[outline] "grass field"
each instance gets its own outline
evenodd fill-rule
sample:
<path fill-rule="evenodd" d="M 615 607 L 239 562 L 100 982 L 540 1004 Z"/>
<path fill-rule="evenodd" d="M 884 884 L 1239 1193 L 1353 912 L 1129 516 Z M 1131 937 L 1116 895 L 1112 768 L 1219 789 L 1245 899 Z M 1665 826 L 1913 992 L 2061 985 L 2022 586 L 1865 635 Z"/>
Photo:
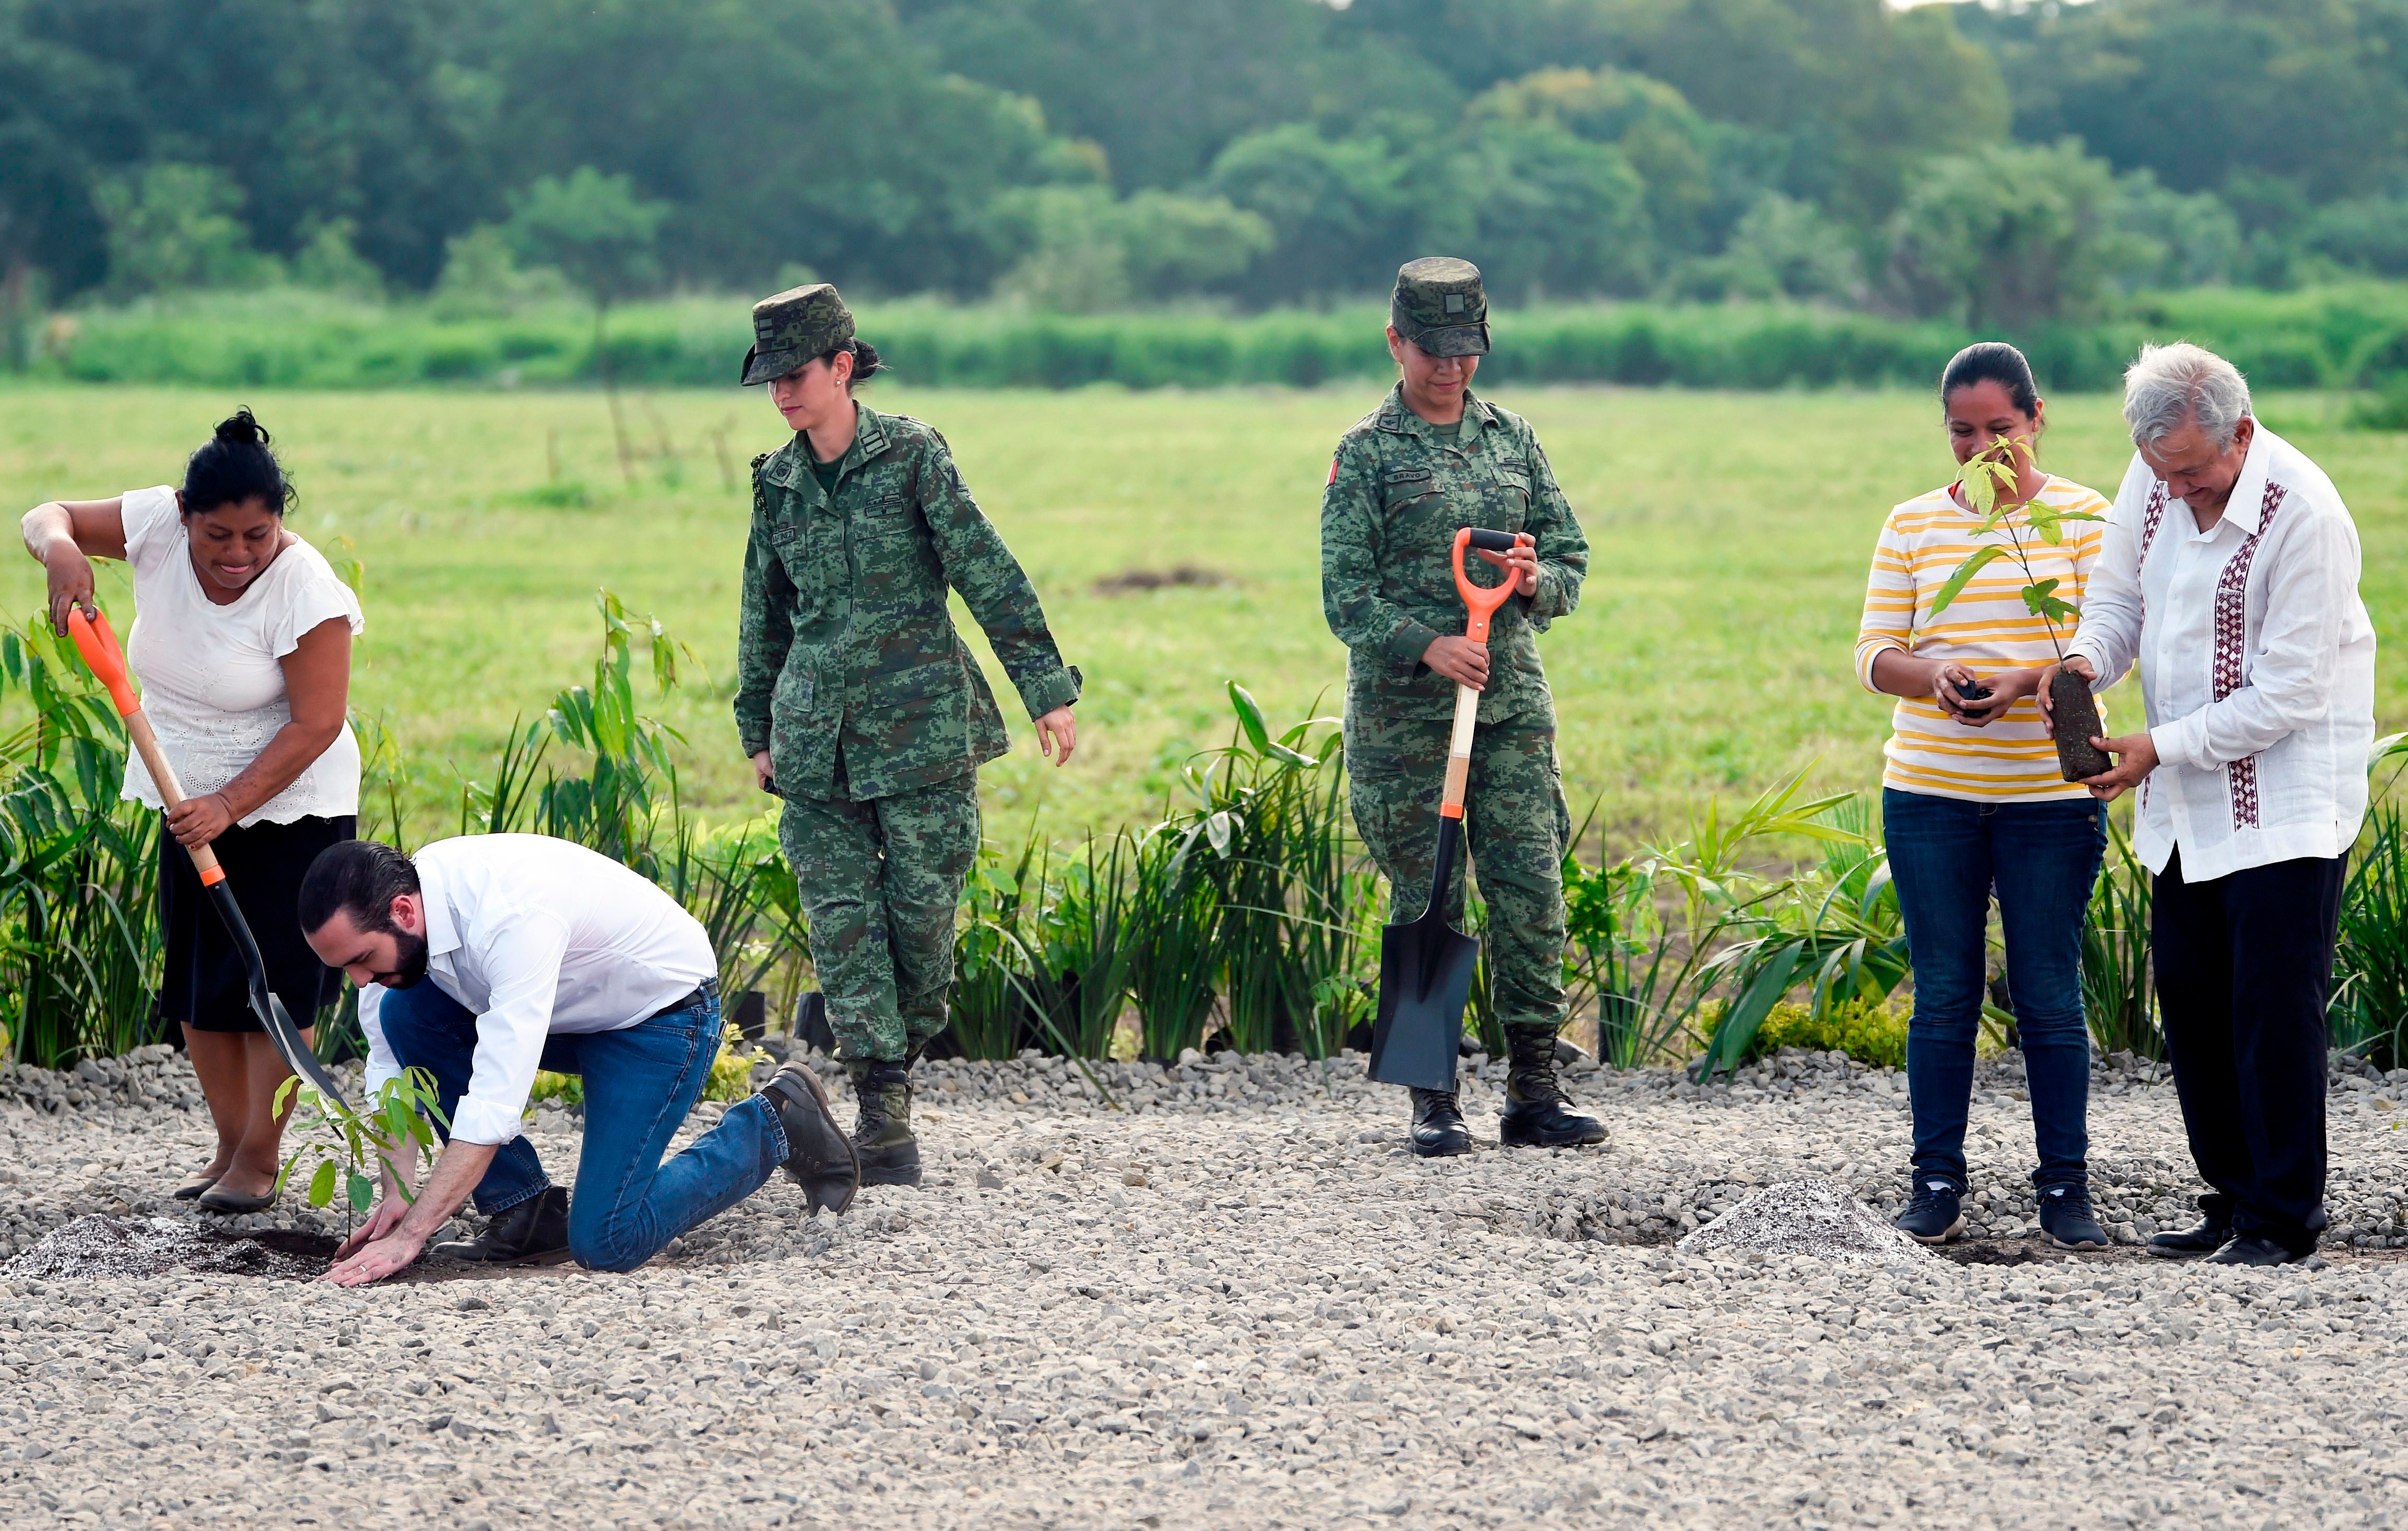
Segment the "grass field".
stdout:
<path fill-rule="evenodd" d="M 588 675 L 599 631 L 591 594 L 607 584 L 694 649 L 688 687 L 659 710 L 688 737 L 688 785 L 714 811 L 753 807 L 726 706 L 751 455 L 781 444 L 784 428 L 755 392 L 632 394 L 627 418 L 643 457 L 624 481 L 601 396 L 585 393 L 296 393 L 31 387 L 0 391 L 0 499 L 11 515 L 45 498 L 97 496 L 180 478 L 181 458 L 234 404 L 251 403 L 276 435 L 302 496 L 292 525 L 336 557 L 344 542 L 366 565 L 369 629 L 359 653 L 353 705 L 386 720 L 417 766 L 418 837 L 443 831 L 459 772 L 482 773 L 513 717 L 538 715 L 556 688 Z M 1856 687 L 1849 659 L 1869 550 L 1888 506 L 1942 479 L 1951 468 L 1930 400 L 1911 393 L 1731 393 L 1509 388 L 1496 397 L 1533 419 L 1593 543 L 1584 605 L 1541 641 L 1564 724 L 1562 751 L 1576 814 L 1596 799 L 1613 839 L 1674 824 L 1685 804 L 1710 793 L 1752 790 L 1809 761 L 1828 788 L 1874 784 L 1887 707 Z M 1241 680 L 1283 721 L 1339 698 L 1345 656 L 1321 621 L 1316 506 L 1335 436 L 1378 399 L 1376 387 L 1317 391 L 989 393 L 872 390 L 873 403 L 930 420 L 949 436 L 971 488 L 1028 565 L 1066 651 L 1088 676 L 1080 758 L 1058 774 L 1041 763 L 1014 708 L 1015 752 L 984 774 L 993 833 L 1039 815 L 1056 833 L 1152 814 L 1188 752 L 1226 737 L 1226 680 Z M 2388 728 L 2408 721 L 2408 689 L 2396 647 L 2408 583 L 2408 437 L 2339 430 L 2340 399 L 2289 394 L 2267 401 L 2267 417 L 2325 465 L 2355 509 L 2366 551 L 2365 595 L 2384 641 L 2379 712 Z M 2057 470 L 2112 494 L 2128 454 L 2112 398 L 2059 398 L 2043 457 Z M 0 608 L 21 621 L 38 607 L 39 569 L 16 554 L 0 562 Z M 1100 580 L 1187 565 L 1229 582 L 1107 594 Z"/>

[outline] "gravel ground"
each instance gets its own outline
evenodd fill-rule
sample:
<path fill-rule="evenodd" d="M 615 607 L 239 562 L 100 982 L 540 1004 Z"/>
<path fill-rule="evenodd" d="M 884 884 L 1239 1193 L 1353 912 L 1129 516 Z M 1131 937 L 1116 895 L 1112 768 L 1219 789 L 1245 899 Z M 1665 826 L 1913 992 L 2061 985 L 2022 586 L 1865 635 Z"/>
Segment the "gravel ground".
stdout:
<path fill-rule="evenodd" d="M 1608 1525 L 2408 1525 L 2407 1075 L 2334 1080 L 2332 1221 L 2326 1267 L 2256 1274 L 2147 1261 L 2129 1243 L 2086 1259 L 2044 1255 L 2030 1243 L 2029 1126 L 2013 1066 L 1985 1066 L 1973 1113 L 1979 1239 L 1944 1261 L 1867 1267 L 1787 1256 L 1680 1254 L 1670 1241 L 1770 1185 L 1823 1176 L 1885 1213 L 1899 1202 L 1907 1134 L 1902 1079 L 1799 1054 L 1704 1093 L 1664 1071 L 1581 1073 L 1574 1085 L 1614 1129 L 1605 1149 L 1413 1161 L 1400 1147 L 1401 1094 L 1364 1084 L 1358 1063 L 1227 1059 L 1104 1071 L 1119 1110 L 1060 1064 L 923 1066 L 924 1188 L 868 1190 L 846 1219 L 806 1221 L 782 1180 L 628 1277 L 554 1268 L 347 1292 L 248 1274 L 0 1278 L 0 1524 L 915 1526 Z M 206 1155 L 207 1126 L 179 1060 L 156 1057 L 67 1077 L 0 1070 L 0 1252 L 22 1251 L 79 1216 L 188 1218 L 163 1192 Z M 2171 1087 L 2128 1063 L 2094 1079 L 2093 1160 L 2101 1216 L 2128 1242 L 2187 1216 L 2188 1167 Z M 290 1245 L 328 1226 L 306 1209 L 236 1221 Z M 546 1110 L 534 1136 L 558 1170 L 573 1162 L 576 1122 Z M 1476 1131 L 1493 1132 L 1501 1080 L 1467 1092 Z"/>

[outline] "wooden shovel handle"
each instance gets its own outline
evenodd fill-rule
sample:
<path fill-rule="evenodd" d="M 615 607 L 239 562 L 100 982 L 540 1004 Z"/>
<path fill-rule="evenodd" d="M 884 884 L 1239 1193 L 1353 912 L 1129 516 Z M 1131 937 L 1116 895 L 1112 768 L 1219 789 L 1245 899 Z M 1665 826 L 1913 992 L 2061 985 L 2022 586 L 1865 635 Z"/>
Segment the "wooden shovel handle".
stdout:
<path fill-rule="evenodd" d="M 149 723 L 132 685 L 126 661 L 105 614 L 95 610 L 89 618 L 81 608 L 71 607 L 68 615 L 69 634 L 89 667 L 107 688 L 126 726 L 130 739 L 159 791 L 165 808 L 171 810 L 184 802 L 184 793 Z M 223 881 L 225 874 L 211 846 L 189 847 L 189 853 L 205 888 Z"/>

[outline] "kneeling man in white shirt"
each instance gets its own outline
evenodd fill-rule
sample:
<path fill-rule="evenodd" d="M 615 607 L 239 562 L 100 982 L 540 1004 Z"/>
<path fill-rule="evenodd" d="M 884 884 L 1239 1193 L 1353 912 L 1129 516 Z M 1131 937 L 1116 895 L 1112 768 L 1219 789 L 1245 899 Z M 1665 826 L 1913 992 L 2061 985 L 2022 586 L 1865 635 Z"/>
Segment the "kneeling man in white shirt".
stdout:
<path fill-rule="evenodd" d="M 389 1155 L 381 1202 L 339 1252 L 330 1279 L 347 1286 L 379 1280 L 408 1266 L 470 1194 L 490 1223 L 480 1238 L 437 1246 L 438 1255 L 499 1264 L 573 1259 L 591 1269 L 633 1270 L 676 1237 L 747 1196 L 781 1167 L 803 1187 L 811 1208 L 843 1211 L 858 1181 L 857 1159 L 813 1074 L 792 1064 L 666 1164 L 666 1147 L 700 1095 L 723 1039 L 715 959 L 703 927 L 659 887 L 616 862 L 570 842 L 538 835 L 490 835 L 437 841 L 411 857 L 376 841 L 341 841 L 317 856 L 299 890 L 302 932 L 321 958 L 358 984 L 370 1092 L 411 1067 L 432 1074 L 448 1121 L 447 1140 L 424 1187 L 408 1199 L 413 1159 Z M 575 1197 L 552 1182 L 520 1126 L 538 1067 L 581 1076 L 585 1118 Z"/>
<path fill-rule="evenodd" d="M 2345 858 L 2363 822 L 2373 725 L 2374 633 L 2359 595 L 2360 549 L 2352 518 L 2330 479 L 2255 418 L 2245 379 L 2228 361 L 2188 344 L 2146 348 L 2128 373 L 2125 412 L 2138 451 L 2120 491 L 2065 664 L 2103 689 L 2138 663 L 2150 730 L 2100 743 L 2118 764 L 2087 783 L 2101 800 L 2138 788 L 2134 845 L 2154 877 L 2153 957 L 2161 1018 L 2191 1152 L 2208 1187 L 2200 1227 L 2157 1235 L 2150 1252 L 2253 1266 L 2291 1263 L 2310 1256 L 2325 1225 L 2327 1009 Z"/>

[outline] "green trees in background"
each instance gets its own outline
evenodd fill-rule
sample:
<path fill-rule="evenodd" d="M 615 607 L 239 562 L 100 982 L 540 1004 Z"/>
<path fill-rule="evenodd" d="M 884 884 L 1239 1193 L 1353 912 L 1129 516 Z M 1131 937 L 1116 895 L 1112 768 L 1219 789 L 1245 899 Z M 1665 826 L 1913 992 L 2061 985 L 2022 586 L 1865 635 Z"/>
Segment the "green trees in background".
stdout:
<path fill-rule="evenodd" d="M 1010 295 L 1041 309 L 1089 310 L 1197 296 L 1266 307 L 1380 291 L 1403 252 L 1445 248 L 1480 260 L 1502 297 L 1796 298 L 1930 317 L 2078 320 L 2120 291 L 2227 281 L 2284 288 L 2351 272 L 2408 276 L 2408 0 L 2092 0 L 2086 4 L 1892 7 L 1881 0 L 0 0 L 0 349 L 22 363 L 41 298 L 290 281 L 350 293 L 434 293 L 453 311 L 499 311 L 563 291 L 567 252 L 499 234 L 538 182 L 615 177 L 632 204 L 663 207 L 652 286 L 749 291 L 801 267 L 871 294 Z M 2028 189 L 2031 207 L 2013 230 L 1928 215 L 1972 181 Z M 2014 292 L 1972 293 L 1967 275 L 2000 236 L 2039 263 Z"/>

